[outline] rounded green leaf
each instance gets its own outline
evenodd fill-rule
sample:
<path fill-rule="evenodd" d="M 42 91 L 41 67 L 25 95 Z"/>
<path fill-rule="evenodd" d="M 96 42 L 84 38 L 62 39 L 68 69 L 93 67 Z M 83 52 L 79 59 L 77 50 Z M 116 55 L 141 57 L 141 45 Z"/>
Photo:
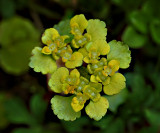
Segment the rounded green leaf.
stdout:
<path fill-rule="evenodd" d="M 106 26 L 105 22 L 101 21 L 97 19 L 91 19 L 88 21 L 87 34 L 88 32 L 91 36 L 91 41 L 100 40 L 98 39 L 102 40 L 106 40 L 107 30 L 105 27 L 106 27 Z"/>
<path fill-rule="evenodd" d="M 136 31 L 135 30 L 133 27 L 129 26 L 130 27 L 127 27 L 122 36 L 122 39 L 124 42 L 125 43 L 128 45 L 130 46 L 128 47 L 135 48 L 140 48 L 144 46 L 147 41 L 147 37 L 144 35 L 140 34 Z"/>
<path fill-rule="evenodd" d="M 112 40 L 114 41 L 109 42 L 110 47 L 110 51 L 108 55 L 107 56 L 108 61 L 113 60 L 118 60 L 120 63 L 120 68 L 124 68 L 122 69 L 128 68 L 131 61 L 131 51 L 130 51 L 128 46 L 123 43 L 118 41 L 118 43 L 116 40 Z"/>
<path fill-rule="evenodd" d="M 156 19 L 152 21 L 150 27 L 151 35 L 153 39 L 156 43 L 160 45 L 160 20 L 156 20 Z"/>
<path fill-rule="evenodd" d="M 30 54 L 32 50 L 35 46 L 38 46 L 39 33 L 34 26 L 29 20 L 19 17 L 14 17 L 9 19 L 3 20 L 0 24 L 0 42 L 1 48 L 0 53 L 0 63 L 2 68 L 7 72 L 11 74 L 19 75 L 27 71 L 29 67 L 28 66 L 30 55 Z"/>
<path fill-rule="evenodd" d="M 99 120 L 105 115 L 109 106 L 109 102 L 108 101 L 105 97 L 101 97 L 99 101 L 95 102 L 91 101 L 90 102 L 86 107 L 85 110 L 87 114 L 88 116 L 89 114 L 89 117 L 94 119 L 98 121 Z"/>
<path fill-rule="evenodd" d="M 6 47 L 7 46 L 16 46 L 18 42 L 19 43 L 28 42 L 34 42 L 35 44 L 32 43 L 33 48 L 35 45 L 36 47 L 39 37 L 39 32 L 29 20 L 18 16 L 12 18 L 3 20 L 0 24 L 0 43 L 1 45 Z"/>
<path fill-rule="evenodd" d="M 65 64 L 66 67 L 69 68 L 73 68 L 81 66 L 83 62 L 83 55 L 79 52 L 74 52 L 72 55 L 71 60 L 67 61 Z"/>
<path fill-rule="evenodd" d="M 55 115 L 57 115 L 58 118 L 61 119 L 68 121 L 73 121 L 77 119 L 75 118 L 79 118 L 81 116 L 81 112 L 79 111 L 80 112 L 76 112 L 72 109 L 71 104 L 71 102 L 73 97 L 67 97 L 59 96 L 55 96 L 51 99 L 52 109 Z"/>
<path fill-rule="evenodd" d="M 115 73 L 112 77 L 111 75 L 110 82 L 110 83 L 104 86 L 103 89 L 105 94 L 109 95 L 113 95 L 118 93 L 123 89 L 126 87 L 125 81 L 126 81 L 125 77 L 121 74 L 119 73 Z"/>
<path fill-rule="evenodd" d="M 41 72 L 42 74 L 53 73 L 57 68 L 56 62 L 51 56 L 45 55 L 41 53 L 42 48 L 39 47 L 35 47 L 32 51 L 33 56 L 30 58 L 30 61 L 29 66 L 34 69 L 35 72 Z"/>
<path fill-rule="evenodd" d="M 51 88 L 51 90 L 52 90 L 57 93 L 61 93 L 63 90 L 62 89 L 63 83 L 62 82 L 62 78 L 67 77 L 69 74 L 69 72 L 67 68 L 63 67 L 60 68 L 52 74 L 51 79 L 50 77 L 49 83 L 48 83 Z"/>
<path fill-rule="evenodd" d="M 130 20 L 133 25 L 136 29 L 142 33 L 145 33 L 143 34 L 147 33 L 148 29 L 148 17 L 144 12 L 140 11 L 135 11 L 131 13 L 130 16 Z"/>
<path fill-rule="evenodd" d="M 96 48 L 98 52 L 102 55 L 107 55 L 109 53 L 110 49 L 110 47 L 108 43 L 104 40 L 98 40 L 94 41 L 90 47 L 90 49 L 95 48 Z"/>

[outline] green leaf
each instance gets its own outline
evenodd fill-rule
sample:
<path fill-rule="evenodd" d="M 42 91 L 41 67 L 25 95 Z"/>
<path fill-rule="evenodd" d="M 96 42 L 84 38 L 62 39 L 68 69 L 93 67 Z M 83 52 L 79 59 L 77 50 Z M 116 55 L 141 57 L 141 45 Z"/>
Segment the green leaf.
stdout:
<path fill-rule="evenodd" d="M 148 29 L 148 17 L 145 13 L 141 11 L 136 10 L 134 11 L 130 14 L 130 20 L 133 25 L 136 29 L 142 33 L 145 33 L 143 34 L 147 33 Z"/>
<path fill-rule="evenodd" d="M 49 87 L 50 85 L 51 90 L 57 93 L 61 93 L 63 91 L 62 87 L 63 88 L 62 78 L 65 77 L 69 76 L 69 70 L 68 69 L 64 67 L 61 67 L 57 69 L 58 70 L 54 72 L 51 77 L 48 83 Z"/>
<path fill-rule="evenodd" d="M 125 43 L 128 45 L 130 46 L 128 47 L 135 48 L 140 48 L 144 46 L 147 41 L 147 36 L 140 34 L 136 31 L 135 30 L 133 27 L 129 26 L 125 29 L 125 30 L 122 36 L 122 39 L 124 42 Z"/>
<path fill-rule="evenodd" d="M 12 74 L 19 75 L 27 71 L 29 67 L 28 68 L 29 59 L 31 51 L 34 47 L 38 45 L 39 32 L 38 32 L 30 21 L 26 19 L 19 17 L 15 17 L 10 19 L 4 20 L 0 23 L 0 43 L 1 47 L 0 54 L 0 64 L 3 69 L 7 72 Z"/>
<path fill-rule="evenodd" d="M 53 29 L 54 27 L 57 31 L 58 29 L 59 34 L 62 35 L 70 35 L 71 28 L 70 27 L 70 20 L 65 20 L 60 22 L 56 25 L 54 25 Z"/>
<path fill-rule="evenodd" d="M 160 45 L 160 20 L 156 19 L 158 20 L 155 19 L 151 22 L 150 27 L 151 35 L 153 39 L 156 43 Z"/>
<path fill-rule="evenodd" d="M 72 98 L 74 97 L 67 97 L 59 96 L 55 96 L 51 99 L 52 109 L 55 115 L 58 115 L 56 116 L 60 119 L 62 119 L 66 121 L 73 121 L 77 119 L 75 118 L 79 118 L 81 116 L 81 112 L 76 112 L 72 109 L 71 104 Z"/>
<path fill-rule="evenodd" d="M 32 51 L 33 56 L 30 58 L 31 60 L 29 64 L 30 67 L 34 69 L 35 72 L 41 72 L 42 74 L 53 73 L 55 70 L 56 72 L 57 67 L 56 62 L 51 56 L 42 54 L 41 52 L 42 48 L 38 47 L 35 47 Z"/>
<path fill-rule="evenodd" d="M 94 119 L 98 121 L 99 120 L 105 115 L 109 106 L 109 102 L 108 101 L 105 97 L 101 97 L 100 100 L 99 100 L 96 102 L 90 101 L 90 103 L 86 106 L 85 110 L 87 114 L 88 116 L 89 114 L 89 117 Z"/>
<path fill-rule="evenodd" d="M 70 41 L 72 40 L 74 36 L 69 32 L 71 31 L 70 24 L 70 20 L 64 20 L 60 22 L 56 25 L 54 25 L 54 28 L 58 31 L 60 35 L 67 35 L 71 38 L 65 40 L 66 43 L 72 42 Z"/>
<path fill-rule="evenodd" d="M 17 16 L 15 17 L 1 21 L 0 26 L 0 44 L 4 47 L 15 47 L 17 44 L 21 43 L 22 44 L 26 42 L 32 42 L 32 44 L 28 44 L 25 48 L 29 45 L 29 47 L 32 46 L 32 48 L 38 45 L 40 33 L 34 26 L 30 20 Z M 29 52 L 31 52 L 30 50 Z M 17 53 L 18 55 L 18 52 Z"/>
<path fill-rule="evenodd" d="M 128 93 L 127 89 L 123 89 L 121 92 L 115 95 L 109 96 L 105 96 L 108 100 L 110 105 L 109 107 L 109 111 L 110 109 L 111 111 L 116 113 L 119 106 L 125 102 L 128 95 Z"/>
<path fill-rule="evenodd" d="M 142 11 L 148 14 L 149 19 L 152 20 L 154 18 L 159 18 L 160 16 L 160 7 L 159 9 L 160 1 L 158 0 L 149 0 L 145 1 L 145 2 L 142 7 Z"/>
<path fill-rule="evenodd" d="M 47 107 L 47 102 L 45 101 L 44 100 L 41 94 L 36 94 L 31 98 L 30 105 L 31 111 L 32 113 L 35 117 L 37 121 L 38 122 L 42 123 L 44 118 Z"/>
<path fill-rule="evenodd" d="M 126 83 L 125 82 L 126 80 L 124 76 L 120 73 L 115 73 L 114 75 L 110 77 L 110 82 L 108 84 L 104 85 L 103 90 L 105 94 L 110 95 L 118 94 L 120 91 L 126 87 Z"/>
<path fill-rule="evenodd" d="M 69 133 L 81 132 L 84 125 L 87 125 L 89 121 L 90 120 L 85 117 L 82 117 L 72 122 L 68 121 L 62 121 L 62 123 L 66 131 Z"/>
<path fill-rule="evenodd" d="M 27 109 L 25 105 L 22 101 L 22 100 L 17 98 L 14 98 L 10 99 L 7 101 L 6 102 L 4 106 L 5 106 L 7 117 L 10 122 L 17 124 L 24 124 L 31 125 L 36 124 L 36 123 L 35 119 L 31 116 Z"/>
<path fill-rule="evenodd" d="M 11 74 L 19 75 L 27 71 L 29 67 L 28 66 L 29 61 L 30 53 L 34 45 L 33 42 L 24 42 L 22 43 L 17 43 L 15 47 L 3 48 L 0 50 L 1 55 L 0 53 L 0 64 L 3 69 L 7 72 Z"/>
<path fill-rule="evenodd" d="M 120 68 L 128 68 L 131 61 L 131 53 L 128 46 L 124 44 L 123 43 L 118 41 L 118 43 L 116 40 L 112 40 L 114 41 L 109 42 L 110 47 L 110 51 L 108 55 L 107 56 L 108 61 L 112 60 L 116 60 L 120 61 Z"/>
<path fill-rule="evenodd" d="M 92 42 L 96 40 L 106 40 L 107 32 L 106 24 L 104 22 L 97 19 L 91 19 L 88 21 L 87 34 L 88 32 L 91 36 L 91 40 Z"/>
<path fill-rule="evenodd" d="M 145 110 L 145 114 L 147 118 L 147 119 L 150 123 L 152 125 L 156 126 L 160 126 L 160 118 L 159 120 L 160 116 L 160 113 L 157 111 L 158 112 L 150 110 Z"/>

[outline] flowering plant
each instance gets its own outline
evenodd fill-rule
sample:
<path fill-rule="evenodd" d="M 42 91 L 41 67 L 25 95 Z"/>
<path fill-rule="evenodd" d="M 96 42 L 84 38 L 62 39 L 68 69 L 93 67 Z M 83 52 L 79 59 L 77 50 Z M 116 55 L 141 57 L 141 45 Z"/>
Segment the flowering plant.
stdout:
<path fill-rule="evenodd" d="M 46 29 L 42 37 L 42 42 L 46 45 L 42 48 L 38 47 L 35 47 L 32 52 L 33 56 L 31 58 L 29 66 L 35 70 L 33 71 L 40 72 L 43 74 L 51 74 L 51 78 L 50 78 L 48 83 L 51 90 L 61 95 L 55 95 L 51 100 L 53 112 L 57 115 L 59 119 L 70 120 L 72 121 L 81 116 L 81 110 L 85 107 L 86 114 L 91 118 L 96 120 L 100 120 L 106 113 L 109 107 L 109 103 L 107 99 L 104 94 L 109 95 L 113 95 L 118 93 L 125 88 L 125 78 L 122 74 L 118 72 L 119 68 L 123 69 L 128 68 L 131 60 L 130 53 L 128 46 L 118 41 L 118 42 L 114 40 L 108 43 L 106 41 L 107 30 L 104 22 L 97 19 L 93 19 L 87 20 L 83 14 L 74 16 L 71 20 L 62 21 L 53 28 Z M 61 62 L 62 66 L 58 68 L 58 62 Z"/>

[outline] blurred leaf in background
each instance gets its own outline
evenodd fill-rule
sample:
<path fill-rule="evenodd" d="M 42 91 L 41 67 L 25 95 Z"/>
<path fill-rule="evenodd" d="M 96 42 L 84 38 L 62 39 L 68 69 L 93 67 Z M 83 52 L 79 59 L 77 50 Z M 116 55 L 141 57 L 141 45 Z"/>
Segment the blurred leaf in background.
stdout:
<path fill-rule="evenodd" d="M 3 129 L 7 127 L 9 123 L 9 122 L 6 115 L 6 111 L 4 105 L 5 99 L 6 101 L 5 94 L 4 93 L 0 93 L 0 129 Z"/>
<path fill-rule="evenodd" d="M 39 45 L 39 39 L 40 33 L 29 20 L 21 17 L 16 17 L 5 20 L 3 20 L 0 24 L 0 47 L 1 45 L 0 52 L 0 66 L 7 72 L 12 74 L 19 75 L 27 71 L 29 67 L 28 68 L 29 58 L 31 55 L 31 51 L 34 47 Z"/>

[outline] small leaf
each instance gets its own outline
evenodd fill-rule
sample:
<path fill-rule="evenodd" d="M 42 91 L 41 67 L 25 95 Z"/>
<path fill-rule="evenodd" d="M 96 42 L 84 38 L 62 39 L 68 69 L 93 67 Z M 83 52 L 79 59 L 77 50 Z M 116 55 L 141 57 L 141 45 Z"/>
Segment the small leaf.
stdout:
<path fill-rule="evenodd" d="M 69 74 L 69 73 L 68 69 L 64 67 L 59 67 L 61 68 L 57 69 L 58 70 L 54 72 L 51 77 L 49 81 L 49 83 L 48 83 L 51 88 L 51 90 L 57 93 L 61 93 L 63 90 L 62 91 L 63 83 L 61 82 L 63 78 L 67 77 Z"/>
<path fill-rule="evenodd" d="M 110 104 L 109 109 L 110 111 L 111 109 L 111 111 L 116 113 L 117 112 L 117 108 L 123 103 L 124 103 L 128 95 L 128 93 L 127 89 L 123 89 L 120 93 L 112 96 L 105 96 L 108 100 Z"/>
<path fill-rule="evenodd" d="M 70 24 L 70 20 L 64 20 L 60 22 L 56 25 L 54 25 L 54 28 L 58 31 L 61 36 L 63 35 L 67 35 L 71 38 L 65 40 L 66 43 L 72 42 L 71 41 L 73 37 L 73 35 L 69 32 L 71 31 Z"/>
<path fill-rule="evenodd" d="M 110 77 L 110 81 L 109 84 L 104 85 L 103 90 L 105 94 L 109 95 L 113 95 L 118 93 L 123 89 L 126 87 L 125 81 L 126 81 L 125 77 L 120 73 L 115 73 L 114 75 Z"/>
<path fill-rule="evenodd" d="M 156 19 L 152 21 L 150 26 L 151 34 L 152 37 L 155 42 L 160 45 L 160 20 L 156 20 Z"/>
<path fill-rule="evenodd" d="M 31 60 L 29 64 L 30 67 L 34 69 L 35 72 L 41 72 L 42 74 L 53 73 L 57 68 L 56 62 L 51 56 L 42 54 L 41 52 L 42 48 L 38 47 L 35 47 L 32 51 L 33 56 L 30 58 Z"/>
<path fill-rule="evenodd" d="M 123 43 L 118 41 L 118 42 L 114 40 L 110 42 L 109 43 L 110 47 L 110 51 L 108 55 L 107 56 L 108 61 L 113 60 L 118 60 L 120 63 L 120 68 L 124 68 L 122 69 L 128 68 L 131 61 L 131 53 L 128 46 L 124 44 Z"/>
<path fill-rule="evenodd" d="M 72 98 L 74 97 L 67 97 L 59 96 L 55 96 L 51 99 L 52 109 L 55 115 L 58 115 L 56 116 L 60 119 L 62 119 L 66 121 L 73 121 L 77 119 L 75 118 L 79 118 L 81 116 L 81 112 L 76 112 L 72 109 L 71 104 Z"/>
<path fill-rule="evenodd" d="M 30 105 L 31 111 L 36 118 L 37 121 L 39 122 L 43 122 L 43 121 L 47 107 L 47 102 L 45 101 L 44 100 L 42 96 L 43 95 L 37 94 L 35 95 L 31 98 Z"/>
<path fill-rule="evenodd" d="M 130 46 L 128 47 L 135 48 L 140 48 L 144 46 L 147 41 L 147 36 L 140 34 L 136 31 L 135 30 L 133 27 L 129 26 L 130 27 L 127 27 L 122 36 L 122 39 L 124 42 L 125 43 L 128 45 Z"/>
<path fill-rule="evenodd" d="M 104 22 L 97 19 L 91 19 L 88 21 L 87 34 L 88 32 L 91 36 L 91 41 L 100 40 L 106 40 L 107 32 L 106 24 Z"/>
<path fill-rule="evenodd" d="M 74 52 L 72 55 L 71 60 L 67 61 L 65 64 L 66 67 L 69 68 L 73 68 L 81 66 L 83 62 L 83 55 L 79 52 Z"/>
<path fill-rule="evenodd" d="M 5 106 L 7 117 L 10 122 L 17 124 L 23 124 L 32 125 L 36 123 L 34 118 L 30 115 L 25 105 L 22 101 L 21 99 L 15 98 L 11 98 L 13 99 L 8 99 L 10 100 L 6 101 Z"/>
<path fill-rule="evenodd" d="M 86 106 L 85 110 L 87 114 L 88 116 L 89 114 L 89 117 L 94 119 L 98 121 L 99 120 L 105 115 L 109 106 L 109 102 L 108 101 L 105 97 L 101 97 L 97 102 L 90 101 L 90 103 Z"/>
<path fill-rule="evenodd" d="M 136 29 L 142 33 L 145 33 L 143 34 L 147 33 L 148 29 L 148 17 L 145 13 L 141 11 L 136 11 L 136 10 L 130 14 L 130 20 L 133 25 Z"/>
<path fill-rule="evenodd" d="M 160 118 L 159 120 L 160 116 L 160 113 L 155 111 L 149 110 L 145 110 L 145 114 L 147 118 L 147 119 L 150 123 L 151 125 L 160 126 Z"/>

